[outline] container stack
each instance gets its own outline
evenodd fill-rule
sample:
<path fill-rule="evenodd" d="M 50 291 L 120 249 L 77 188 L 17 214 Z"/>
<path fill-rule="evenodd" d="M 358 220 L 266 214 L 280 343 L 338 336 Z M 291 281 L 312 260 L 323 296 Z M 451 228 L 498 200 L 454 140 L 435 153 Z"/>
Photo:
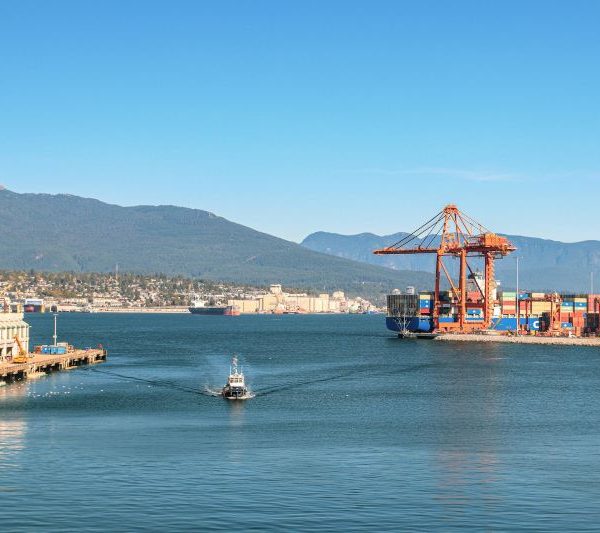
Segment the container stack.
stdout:
<path fill-rule="evenodd" d="M 516 292 L 504 291 L 501 296 L 500 301 L 502 313 L 504 315 L 516 315 Z"/>
<path fill-rule="evenodd" d="M 573 315 L 572 322 L 576 332 L 581 332 L 585 327 L 585 320 L 587 313 L 587 308 L 588 304 L 587 301 L 587 297 L 575 297 L 573 305 L 574 305 Z"/>
<path fill-rule="evenodd" d="M 561 324 L 561 328 L 565 330 L 574 330 L 573 318 L 574 306 L 573 296 L 565 296 L 561 304 L 560 317 Z"/>
<path fill-rule="evenodd" d="M 548 301 L 540 301 L 532 300 L 531 305 L 531 315 L 537 316 L 541 316 L 545 313 L 550 313 L 552 309 L 552 303 Z"/>
<path fill-rule="evenodd" d="M 600 313 L 600 294 L 588 294 L 587 299 L 588 313 Z"/>
<path fill-rule="evenodd" d="M 419 311 L 420 315 L 428 315 L 432 314 L 433 308 L 433 293 L 419 293 Z"/>
<path fill-rule="evenodd" d="M 596 312 L 588 312 L 585 319 L 585 332 L 589 334 L 596 334 L 600 333 L 600 313 Z"/>
<path fill-rule="evenodd" d="M 62 355 L 67 353 L 67 347 L 59 345 L 43 345 L 36 348 L 35 352 L 40 353 L 46 355 Z"/>

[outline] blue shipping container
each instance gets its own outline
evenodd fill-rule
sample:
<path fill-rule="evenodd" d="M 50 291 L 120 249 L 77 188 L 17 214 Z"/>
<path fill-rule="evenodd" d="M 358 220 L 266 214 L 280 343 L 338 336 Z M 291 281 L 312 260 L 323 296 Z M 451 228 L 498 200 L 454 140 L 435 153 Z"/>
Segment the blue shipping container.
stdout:
<path fill-rule="evenodd" d="M 530 293 L 521 292 L 520 294 L 519 292 L 519 299 L 522 300 L 530 298 Z"/>
<path fill-rule="evenodd" d="M 42 354 L 57 355 L 62 355 L 67 353 L 65 347 L 61 346 L 43 345 L 41 348 L 41 352 Z"/>
<path fill-rule="evenodd" d="M 516 329 L 517 320 L 516 317 L 498 317 L 492 319 L 492 325 L 490 329 L 501 331 L 510 331 Z M 540 329 L 540 323 L 541 321 L 539 317 L 530 317 L 528 318 L 520 317 L 520 324 L 522 328 L 537 331 Z"/>

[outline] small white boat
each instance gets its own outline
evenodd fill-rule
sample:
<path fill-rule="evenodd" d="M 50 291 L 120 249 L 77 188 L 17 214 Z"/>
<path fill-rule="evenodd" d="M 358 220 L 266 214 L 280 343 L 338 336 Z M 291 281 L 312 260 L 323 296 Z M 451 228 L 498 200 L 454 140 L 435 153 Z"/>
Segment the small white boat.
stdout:
<path fill-rule="evenodd" d="M 226 384 L 222 390 L 222 396 L 229 400 L 245 400 L 251 398 L 251 397 L 245 384 L 245 380 L 243 372 L 238 367 L 238 362 L 237 357 L 234 356 L 230 368 L 230 373 Z"/>

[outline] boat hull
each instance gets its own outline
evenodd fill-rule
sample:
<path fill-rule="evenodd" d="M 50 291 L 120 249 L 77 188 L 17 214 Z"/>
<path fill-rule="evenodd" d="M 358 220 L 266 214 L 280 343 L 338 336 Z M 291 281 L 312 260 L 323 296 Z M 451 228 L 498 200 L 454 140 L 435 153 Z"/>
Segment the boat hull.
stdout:
<path fill-rule="evenodd" d="M 231 400 L 246 400 L 250 398 L 247 388 L 233 388 L 226 385 L 222 390 L 222 395 L 224 399 Z"/>
<path fill-rule="evenodd" d="M 189 307 L 190 313 L 199 315 L 218 316 L 240 316 L 240 311 L 234 306 L 210 306 L 202 307 Z"/>
<path fill-rule="evenodd" d="M 390 330 L 401 334 L 405 329 L 411 333 L 431 333 L 434 329 L 434 323 L 432 318 L 428 316 L 413 316 L 404 318 L 400 317 L 386 316 L 386 327 Z M 515 331 L 517 321 L 516 317 L 493 317 L 491 327 L 488 329 L 498 331 Z M 521 317 L 520 322 L 521 328 L 525 330 L 536 331 L 540 331 L 541 319 L 538 317 Z M 450 317 L 440 317 L 440 322 L 451 322 L 454 320 Z M 472 320 L 467 319 L 467 323 Z"/>

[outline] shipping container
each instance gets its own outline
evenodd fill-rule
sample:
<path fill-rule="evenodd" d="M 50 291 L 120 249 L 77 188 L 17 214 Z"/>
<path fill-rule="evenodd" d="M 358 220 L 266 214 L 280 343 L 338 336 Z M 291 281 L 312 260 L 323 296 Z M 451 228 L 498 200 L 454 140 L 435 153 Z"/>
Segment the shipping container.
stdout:
<path fill-rule="evenodd" d="M 393 317 L 407 316 L 407 317 L 416 315 L 419 310 L 419 300 L 417 295 L 407 295 L 409 294 L 399 295 L 393 294 L 387 296 L 387 315 Z"/>
<path fill-rule="evenodd" d="M 547 312 L 551 311 L 552 307 L 552 306 L 551 302 L 537 302 L 533 301 L 531 305 L 531 309 L 532 313 L 540 313 Z"/>
<path fill-rule="evenodd" d="M 516 317 L 502 317 L 492 319 L 491 329 L 499 331 L 513 331 L 516 329 L 517 319 Z M 536 317 L 520 317 L 519 321 L 521 329 L 535 331 L 540 330 L 541 320 Z"/>
<path fill-rule="evenodd" d="M 593 312 L 600 312 L 600 295 L 596 294 L 590 294 L 588 297 L 588 311 Z"/>
<path fill-rule="evenodd" d="M 519 300 L 525 300 L 530 298 L 530 293 L 524 292 L 520 292 L 519 295 Z"/>
<path fill-rule="evenodd" d="M 600 313 L 588 313 L 585 320 L 585 325 L 586 329 L 588 329 L 590 333 L 595 333 L 600 331 Z"/>

